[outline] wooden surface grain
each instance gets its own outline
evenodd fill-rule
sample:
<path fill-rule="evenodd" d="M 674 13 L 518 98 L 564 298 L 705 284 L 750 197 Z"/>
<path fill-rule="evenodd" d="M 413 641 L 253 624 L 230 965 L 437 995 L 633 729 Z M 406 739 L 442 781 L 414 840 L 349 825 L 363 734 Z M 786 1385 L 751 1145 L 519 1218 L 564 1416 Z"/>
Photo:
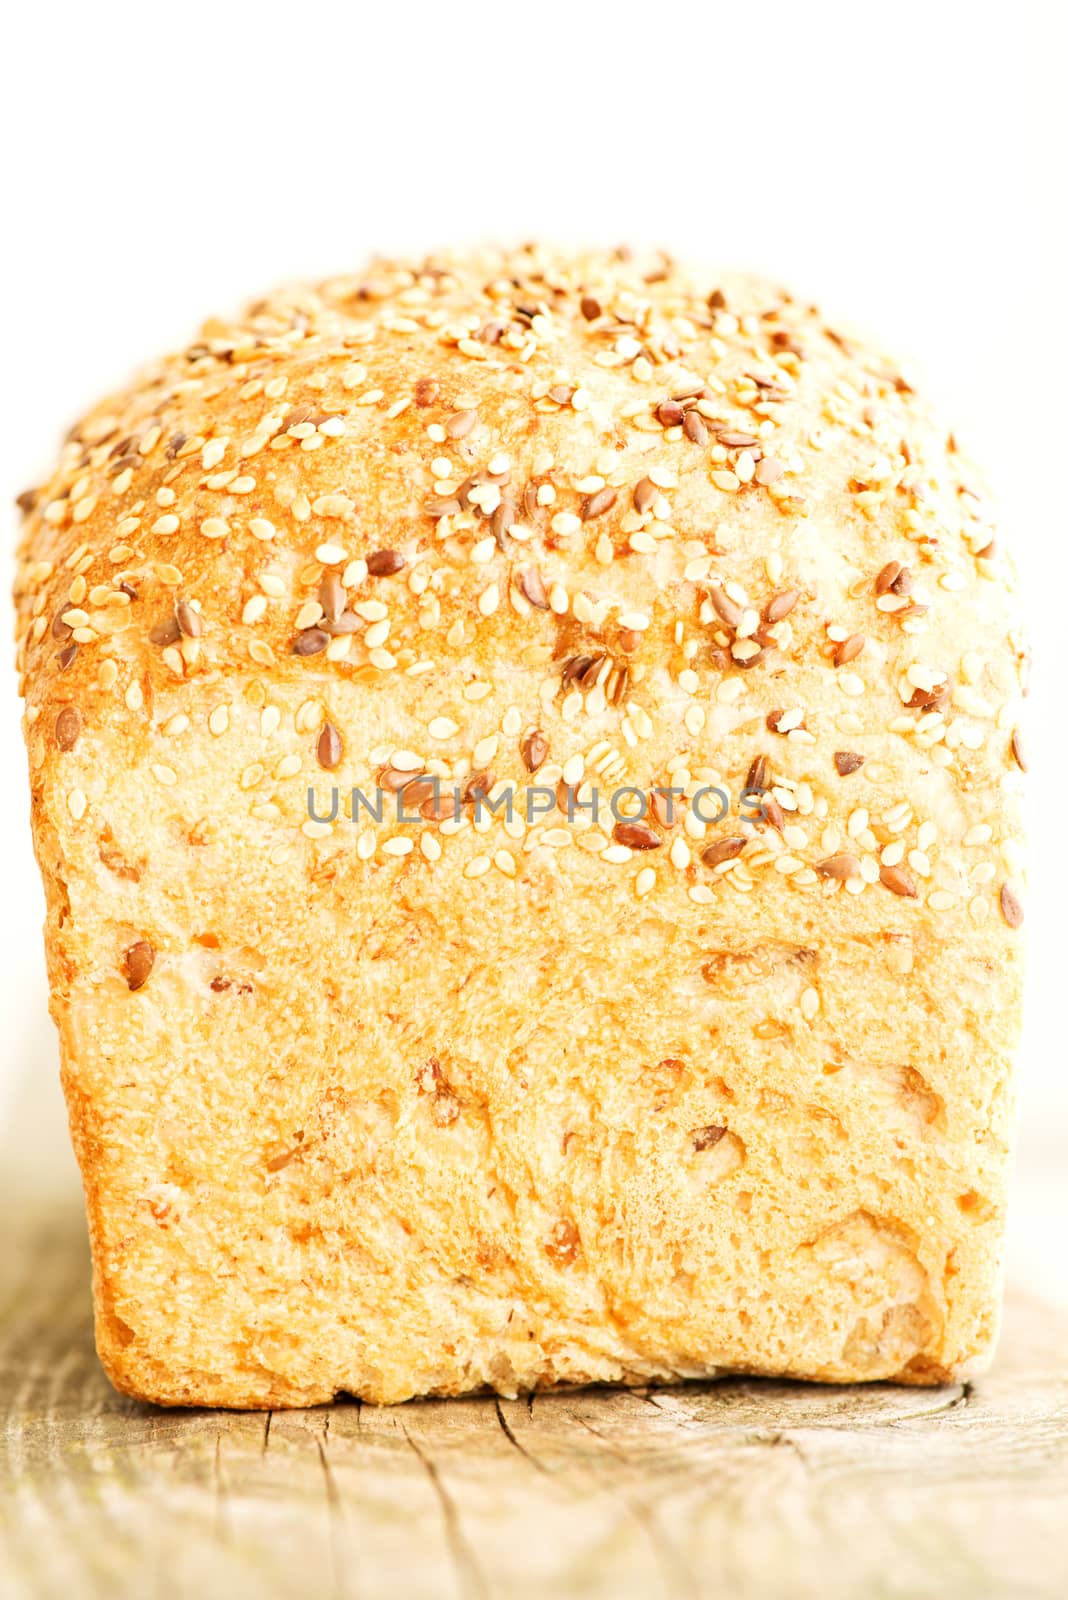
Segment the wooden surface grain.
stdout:
<path fill-rule="evenodd" d="M 485 1398 L 378 1409 L 353 1403 L 289 1413 L 168 1412 L 127 1400 L 112 1391 L 93 1354 L 84 1224 L 74 1199 L 27 1214 L 10 1195 L 4 1209 L 0 1338 L 0 1594 L 7 1600 L 245 1596 L 505 1600 L 729 1597 L 1006 1600 L 1068 1593 L 1068 1315 L 1025 1295 L 1011 1294 L 996 1370 L 974 1384 L 932 1391 L 733 1381 L 623 1393 L 587 1391 L 508 1401 Z"/>

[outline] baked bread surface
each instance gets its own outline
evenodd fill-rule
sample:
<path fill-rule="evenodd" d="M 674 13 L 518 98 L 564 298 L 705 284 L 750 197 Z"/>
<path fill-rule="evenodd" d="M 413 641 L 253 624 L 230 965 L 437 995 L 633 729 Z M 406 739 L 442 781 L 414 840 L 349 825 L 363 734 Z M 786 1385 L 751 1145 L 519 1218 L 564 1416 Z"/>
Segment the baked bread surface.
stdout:
<path fill-rule="evenodd" d="M 16 601 L 36 842 L 48 900 L 46 940 L 65 1091 L 88 1204 L 99 1354 L 120 1390 L 165 1404 L 308 1405 L 347 1391 L 367 1399 L 749 1372 L 934 1384 L 981 1368 L 995 1338 L 1019 982 L 1020 643 L 1011 623 L 1011 582 L 976 475 L 892 363 L 767 282 L 692 272 L 665 258 L 528 249 L 373 264 L 362 275 L 276 293 L 149 370 L 72 430 L 51 481 L 27 495 Z M 526 819 L 532 785 L 559 799 L 556 811 Z M 352 796 L 386 793 L 381 824 Z"/>

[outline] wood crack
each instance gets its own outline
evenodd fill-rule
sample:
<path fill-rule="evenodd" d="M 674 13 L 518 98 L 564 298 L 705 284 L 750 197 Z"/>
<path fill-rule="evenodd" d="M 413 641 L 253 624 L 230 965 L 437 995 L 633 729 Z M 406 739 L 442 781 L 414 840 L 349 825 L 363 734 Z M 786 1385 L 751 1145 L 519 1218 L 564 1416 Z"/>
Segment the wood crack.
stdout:
<path fill-rule="evenodd" d="M 461 1594 L 473 1600 L 488 1600 L 490 1591 L 473 1552 L 464 1535 L 456 1507 L 442 1480 L 434 1461 L 414 1440 L 406 1427 L 402 1424 L 402 1431 L 408 1444 L 420 1462 L 427 1475 L 439 1502 L 445 1534 Z"/>
<path fill-rule="evenodd" d="M 500 1427 L 506 1438 L 516 1451 L 539 1472 L 551 1475 L 551 1471 L 539 1458 L 534 1455 L 519 1441 L 509 1425 L 503 1413 L 499 1397 L 494 1400 L 496 1417 Z"/>
<path fill-rule="evenodd" d="M 683 1594 L 697 1597 L 699 1592 L 695 1579 L 675 1544 L 666 1537 L 652 1510 L 640 1496 L 631 1493 L 627 1485 L 623 1483 L 618 1486 L 618 1492 L 629 1512 L 642 1528 L 662 1573 L 666 1593 L 673 1596 Z M 584 1418 L 571 1414 L 573 1419 L 601 1442 L 607 1452 L 625 1467 L 634 1467 L 633 1459 Z"/>

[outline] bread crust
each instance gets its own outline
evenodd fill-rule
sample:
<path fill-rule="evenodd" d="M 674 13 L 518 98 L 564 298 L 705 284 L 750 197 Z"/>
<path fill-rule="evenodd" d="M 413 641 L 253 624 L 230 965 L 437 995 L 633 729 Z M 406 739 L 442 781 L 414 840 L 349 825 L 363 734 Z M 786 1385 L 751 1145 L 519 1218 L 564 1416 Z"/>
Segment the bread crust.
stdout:
<path fill-rule="evenodd" d="M 836 1381 L 942 1382 L 981 1369 L 995 1339 L 1020 981 L 1020 640 L 988 502 L 970 466 L 894 365 L 773 285 L 619 253 L 567 255 L 533 248 L 374 264 L 358 277 L 282 291 L 151 368 L 72 430 L 51 480 L 27 496 L 16 596 L 35 844 L 47 894 L 46 950 L 72 1135 L 86 1188 L 100 1357 L 117 1388 L 160 1404 L 259 1407 L 568 1384 L 665 1380 L 736 1370 Z M 390 811 L 398 789 L 425 775 L 464 795 L 458 818 L 402 822 Z M 525 819 L 532 785 L 603 809 Z M 388 795 L 383 822 L 345 815 L 353 787 Z M 603 812 L 624 787 L 648 797 L 642 818 Z M 474 815 L 477 778 L 514 814 Z M 649 795 L 682 789 L 677 814 Z"/>

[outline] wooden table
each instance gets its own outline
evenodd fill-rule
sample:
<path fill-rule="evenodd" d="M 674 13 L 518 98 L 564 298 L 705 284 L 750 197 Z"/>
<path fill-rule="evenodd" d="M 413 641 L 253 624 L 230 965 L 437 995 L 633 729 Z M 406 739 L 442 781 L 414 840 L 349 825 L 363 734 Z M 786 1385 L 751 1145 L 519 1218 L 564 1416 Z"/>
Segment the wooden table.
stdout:
<path fill-rule="evenodd" d="M 618 1393 L 585 1390 L 510 1402 L 489 1398 L 377 1408 L 351 1403 L 291 1413 L 167 1412 L 127 1400 L 112 1391 L 93 1354 L 84 1223 L 72 1182 L 41 1190 L 23 1160 L 21 1189 L 2 1194 L 4 1243 L 0 1273 L 0 1391 L 5 1418 L 0 1449 L 0 1595 L 5 1600 L 139 1600 L 257 1596 L 413 1600 L 654 1600 L 658 1597 L 789 1600 L 1062 1597 L 1068 1592 L 1068 1311 L 1047 1307 L 1032 1293 L 1011 1291 L 999 1359 L 989 1378 L 937 1391 L 733 1381 Z"/>

